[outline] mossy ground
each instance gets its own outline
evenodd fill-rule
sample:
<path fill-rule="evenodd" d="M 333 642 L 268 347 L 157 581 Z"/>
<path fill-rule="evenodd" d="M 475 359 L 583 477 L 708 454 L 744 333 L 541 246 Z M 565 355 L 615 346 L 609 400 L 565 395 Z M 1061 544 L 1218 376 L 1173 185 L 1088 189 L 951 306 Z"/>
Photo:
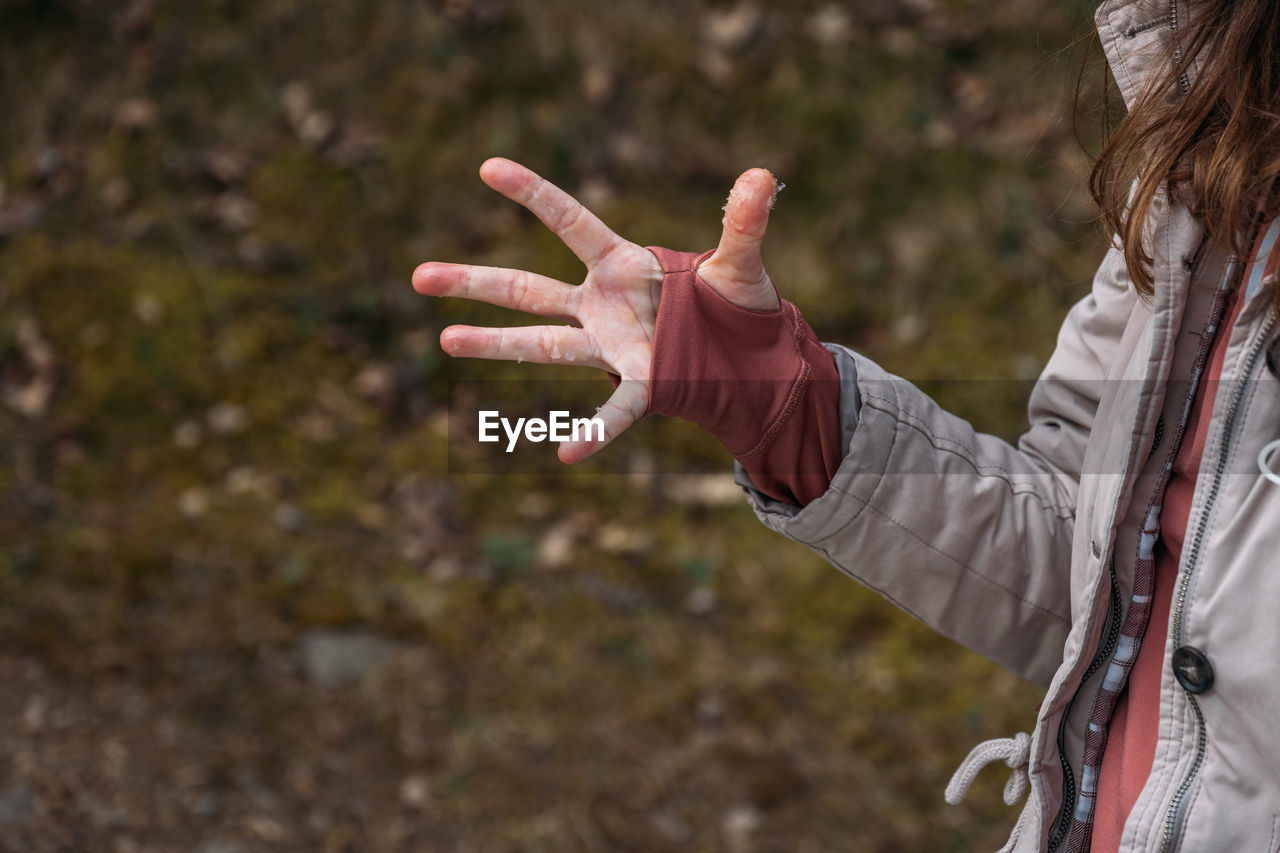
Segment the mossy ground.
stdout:
<path fill-rule="evenodd" d="M 716 483 L 671 473 L 729 469 L 725 454 L 687 423 L 649 424 L 620 440 L 596 470 L 465 475 L 446 453 L 450 379 L 563 377 L 565 370 L 449 361 L 435 341 L 448 322 L 511 321 L 506 311 L 415 296 L 408 275 L 421 260 L 495 263 L 578 280 L 577 262 L 530 216 L 482 187 L 474 170 L 490 154 L 519 159 L 583 198 L 615 229 L 636 242 L 700 250 L 715 243 L 723 197 L 741 169 L 764 164 L 787 183 L 769 229 L 766 264 L 824 339 L 849 343 L 913 380 L 1028 380 L 1047 356 L 1066 307 L 1083 293 L 1103 246 L 1081 186 L 1087 163 L 1073 128 L 1071 93 L 1090 32 L 1085 6 L 1064 0 L 728 4 L 704 0 L 586 4 L 562 0 L 389 0 L 379 3 L 16 1 L 0 10 L 0 608 L 0 795 L 25 804 L 0 830 L 0 850 L 981 850 L 998 848 L 1013 820 L 994 770 L 959 809 L 940 802 L 948 775 L 974 742 L 1030 727 L 1039 691 L 916 624 L 802 549 L 768 532 Z M 395 658 L 353 684 L 325 687 L 307 679 L 298 644 L 316 627 L 368 630 L 398 642 Z M 1025 419 L 1017 382 L 942 383 L 937 395 L 986 430 L 1016 437 Z M 608 383 L 577 368 L 584 401 L 603 399 Z"/>

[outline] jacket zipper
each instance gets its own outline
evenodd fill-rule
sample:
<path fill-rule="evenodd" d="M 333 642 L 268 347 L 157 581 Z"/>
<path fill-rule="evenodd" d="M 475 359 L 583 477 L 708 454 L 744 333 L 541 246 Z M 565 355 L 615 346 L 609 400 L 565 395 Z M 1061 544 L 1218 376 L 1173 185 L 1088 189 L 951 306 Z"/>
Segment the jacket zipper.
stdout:
<path fill-rule="evenodd" d="M 1169 0 L 1168 13 L 1164 17 L 1138 25 L 1131 26 L 1122 34 L 1128 39 L 1132 39 L 1141 34 L 1162 25 L 1167 25 L 1172 33 L 1175 41 L 1175 50 L 1172 58 L 1175 68 L 1182 56 L 1182 49 L 1180 37 L 1179 20 L 1177 5 L 1178 0 Z M 1184 96 L 1190 93 L 1190 82 L 1189 75 L 1185 72 L 1178 76 L 1178 83 Z"/>
<path fill-rule="evenodd" d="M 1076 697 L 1074 695 L 1063 710 L 1057 738 L 1058 752 L 1064 779 L 1062 803 L 1047 850 L 1052 853 L 1066 836 L 1075 807 L 1076 794 L 1074 774 L 1065 752 L 1065 736 L 1068 718 Z M 1106 636 L 1080 681 L 1082 687 L 1110 657 L 1116 645 L 1121 628 L 1121 602 L 1113 555 L 1109 564 L 1110 586 L 1110 607 L 1108 615 Z"/>
<path fill-rule="evenodd" d="M 1181 61 L 1182 55 L 1181 34 L 1179 28 L 1179 19 L 1177 5 L 1179 0 L 1170 0 L 1169 7 L 1169 24 L 1176 44 L 1173 60 L 1175 67 Z M 1188 73 L 1184 72 L 1177 77 L 1180 88 L 1184 97 L 1190 93 L 1190 82 Z"/>
<path fill-rule="evenodd" d="M 1124 32 L 1125 39 L 1133 39 L 1138 35 L 1166 24 L 1170 21 L 1167 15 L 1162 17 L 1152 20 L 1140 25 L 1132 26 Z"/>
<path fill-rule="evenodd" d="M 1076 794 L 1074 774 L 1065 752 L 1065 735 L 1068 718 L 1076 697 L 1074 694 L 1065 708 L 1060 722 L 1057 742 L 1064 780 L 1062 804 L 1049 840 L 1048 853 L 1053 853 L 1065 838 L 1070 826 L 1075 806 Z M 1111 658 L 1121 630 L 1122 608 L 1113 552 L 1109 565 L 1111 596 L 1106 640 L 1099 649 L 1081 679 L 1081 688 L 1093 676 L 1101 665 Z M 1245 374 L 1251 372 L 1261 346 L 1275 320 L 1274 315 L 1248 356 Z M 1229 434 L 1242 392 L 1243 383 L 1234 390 L 1227 428 Z M 1157 422 L 1151 453 L 1155 452 L 1161 442 L 1164 424 L 1162 417 Z M 1177 0 L 1170 0 L 1169 25 L 1177 33 Z M 1181 606 L 1186 594 L 1185 583 L 1180 595 L 1177 630 L 1181 631 Z M 1202 758 L 1205 747 L 1202 728 L 1196 767 Z M 1225 460 L 1220 458 L 1219 469 L 1225 470 Z M 1213 494 L 1215 498 L 1221 475 L 1215 486 Z M 1198 538 L 1193 549 L 1198 553 L 1199 543 Z M 1171 813 L 1177 811 L 1177 804 L 1171 806 Z M 1178 796 L 1179 801 L 1186 791 L 1181 791 Z M 1160 853 L 1168 853 L 1165 847 Z M 1201 713 L 1196 705 L 1196 714 Z M 1166 820 L 1166 832 L 1169 825 Z"/>
<path fill-rule="evenodd" d="M 1171 617 L 1171 646 L 1176 649 L 1183 644 L 1185 605 L 1191 579 L 1198 562 L 1207 528 L 1210 512 L 1218 497 L 1226 469 L 1228 453 L 1239 409 L 1249 377 L 1252 373 L 1264 344 L 1276 324 L 1276 315 L 1272 312 L 1249 350 L 1242 373 L 1235 385 L 1225 414 L 1222 437 L 1210 492 L 1193 537 L 1186 570 L 1180 581 Z M 1206 728 L 1203 713 L 1195 697 L 1188 694 L 1187 698 L 1196 717 L 1197 741 L 1196 753 L 1192 764 L 1171 800 L 1165 816 L 1160 851 L 1164 853 L 1171 851 L 1180 822 L 1182 804 L 1203 763 L 1207 747 Z"/>

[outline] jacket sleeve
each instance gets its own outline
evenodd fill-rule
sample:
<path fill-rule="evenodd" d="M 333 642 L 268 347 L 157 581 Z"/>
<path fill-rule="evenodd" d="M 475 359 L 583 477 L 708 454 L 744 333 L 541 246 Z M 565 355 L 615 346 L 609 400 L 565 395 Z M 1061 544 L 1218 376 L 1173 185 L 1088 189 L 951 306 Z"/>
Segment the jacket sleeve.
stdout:
<path fill-rule="evenodd" d="M 979 433 L 966 421 L 946 411 L 915 386 L 842 346 L 827 345 L 835 356 L 842 383 L 842 429 L 848 449 L 826 493 L 802 507 L 779 502 L 755 490 L 740 465 L 736 475 L 758 517 L 769 527 L 809 547 L 840 569 L 933 628 L 1032 681 L 1047 684 L 1060 663 L 1070 623 L 1070 581 L 1076 502 L 1085 451 L 1102 390 L 1135 300 L 1120 253 L 1111 250 L 1096 275 L 1091 293 L 1072 308 L 1059 334 L 1057 348 L 1033 390 L 1029 402 L 1030 428 L 1014 446 L 992 435 Z"/>

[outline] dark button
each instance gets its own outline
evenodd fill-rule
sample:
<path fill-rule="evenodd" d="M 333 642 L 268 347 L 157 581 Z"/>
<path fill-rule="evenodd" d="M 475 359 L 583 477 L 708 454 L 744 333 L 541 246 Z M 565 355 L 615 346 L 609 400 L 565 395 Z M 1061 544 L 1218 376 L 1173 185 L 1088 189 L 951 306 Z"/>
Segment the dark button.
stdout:
<path fill-rule="evenodd" d="M 1280 334 L 1273 336 L 1266 349 L 1265 357 L 1266 365 L 1270 373 L 1279 380 L 1280 378 Z"/>
<path fill-rule="evenodd" d="M 1193 271 L 1194 267 L 1194 258 L 1184 258 L 1182 261 L 1182 267 L 1184 271 L 1189 272 Z"/>
<path fill-rule="evenodd" d="M 1189 646 L 1182 646 L 1173 653 L 1172 660 L 1173 671 L 1177 681 L 1188 693 L 1195 694 L 1203 693 L 1211 688 L 1214 680 L 1213 669 L 1207 656 L 1199 649 Z"/>

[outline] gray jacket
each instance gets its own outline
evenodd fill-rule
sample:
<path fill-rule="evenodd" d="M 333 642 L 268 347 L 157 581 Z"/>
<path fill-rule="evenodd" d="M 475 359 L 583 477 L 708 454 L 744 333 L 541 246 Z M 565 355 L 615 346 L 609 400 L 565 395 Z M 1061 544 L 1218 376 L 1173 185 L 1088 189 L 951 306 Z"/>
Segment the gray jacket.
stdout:
<path fill-rule="evenodd" d="M 907 383 L 846 348 L 831 346 L 842 376 L 848 452 L 825 495 L 802 508 L 779 503 L 747 486 L 748 499 L 764 524 L 803 544 L 940 632 L 1048 689 L 1032 733 L 1008 744 L 1029 777 L 1029 793 L 1006 851 L 1050 850 L 1062 814 L 1073 808 L 1087 717 L 1106 666 L 1091 666 L 1117 619 L 1111 600 L 1129 601 L 1139 526 L 1169 441 L 1157 437 L 1159 421 L 1178 423 L 1183 394 L 1167 392 L 1168 383 L 1190 375 L 1187 347 L 1174 347 L 1180 337 L 1201 332 L 1213 291 L 1235 264 L 1185 209 L 1160 199 L 1150 215 L 1156 292 L 1152 305 L 1136 296 L 1119 252 L 1108 252 L 1088 296 L 1072 308 L 1029 404 L 1030 428 L 1015 446 L 976 431 Z M 1152 772 L 1123 832 L 1122 851 L 1280 852 L 1280 523 L 1280 487 L 1260 475 L 1259 450 L 1280 436 L 1280 384 L 1264 366 L 1263 350 L 1276 332 L 1270 280 L 1247 299 L 1230 337 L 1188 524 L 1164 652 L 1159 739 Z M 1108 0 L 1096 12 L 1098 31 L 1122 94 L 1131 104 L 1153 64 L 1167 62 L 1187 9 L 1179 0 Z M 1173 677 L 1172 652 L 1187 645 L 1205 652 L 1216 674 L 1212 689 L 1194 696 Z"/>

